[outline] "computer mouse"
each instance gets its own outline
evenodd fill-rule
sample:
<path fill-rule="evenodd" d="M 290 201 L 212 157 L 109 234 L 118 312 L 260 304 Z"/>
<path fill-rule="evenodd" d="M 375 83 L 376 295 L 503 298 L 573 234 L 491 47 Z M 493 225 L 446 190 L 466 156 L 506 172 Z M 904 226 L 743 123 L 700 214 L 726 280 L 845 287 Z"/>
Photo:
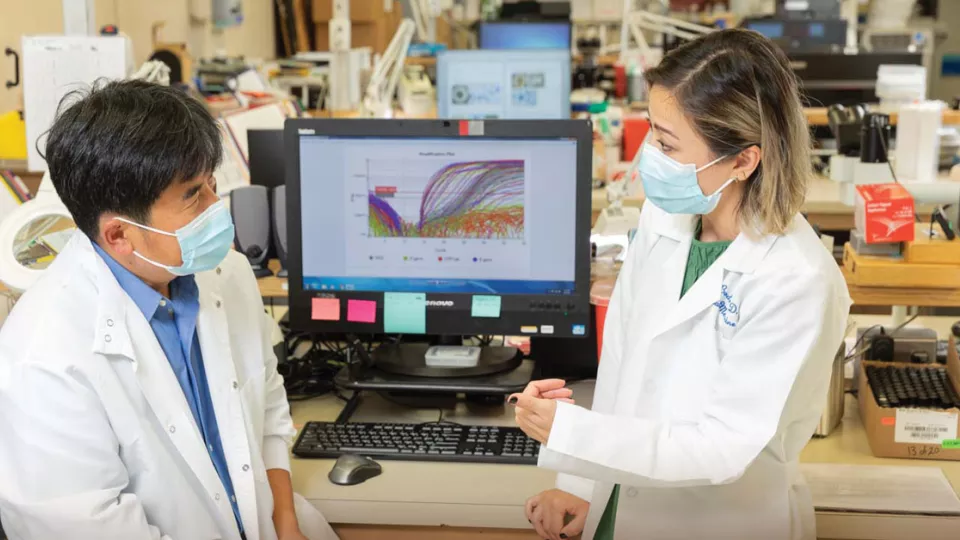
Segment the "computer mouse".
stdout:
<path fill-rule="evenodd" d="M 371 478 L 375 477 L 381 474 L 382 470 L 381 466 L 375 461 L 369 458 L 353 454 L 343 454 L 337 460 L 334 466 L 331 470 L 328 476 L 331 482 L 338 485 L 349 486 L 360 484 Z"/>

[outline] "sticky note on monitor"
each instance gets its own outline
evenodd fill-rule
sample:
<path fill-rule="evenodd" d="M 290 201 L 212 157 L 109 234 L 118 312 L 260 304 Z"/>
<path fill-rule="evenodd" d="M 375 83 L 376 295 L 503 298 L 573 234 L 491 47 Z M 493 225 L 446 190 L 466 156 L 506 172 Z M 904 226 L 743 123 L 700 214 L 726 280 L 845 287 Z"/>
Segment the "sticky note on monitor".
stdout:
<path fill-rule="evenodd" d="M 472 296 L 472 309 L 471 311 L 472 317 L 481 318 L 499 318 L 501 314 L 501 296 L 478 295 Z"/>
<path fill-rule="evenodd" d="M 340 300 L 336 298 L 313 298 L 312 303 L 311 316 L 312 320 L 327 321 L 340 321 Z"/>
<path fill-rule="evenodd" d="M 348 300 L 347 309 L 347 320 L 350 322 L 364 323 L 371 324 L 376 322 L 376 302 L 365 300 Z"/>
<path fill-rule="evenodd" d="M 410 334 L 426 334 L 426 297 L 425 293 L 384 293 L 384 333 Z"/>

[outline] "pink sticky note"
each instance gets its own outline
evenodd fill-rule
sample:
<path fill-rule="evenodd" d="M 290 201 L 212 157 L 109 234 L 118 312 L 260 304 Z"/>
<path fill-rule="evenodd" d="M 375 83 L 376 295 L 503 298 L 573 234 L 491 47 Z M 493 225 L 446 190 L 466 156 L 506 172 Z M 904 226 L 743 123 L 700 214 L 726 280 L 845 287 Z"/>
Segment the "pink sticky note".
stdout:
<path fill-rule="evenodd" d="M 340 300 L 336 298 L 312 298 L 312 320 L 335 321 L 340 321 Z"/>
<path fill-rule="evenodd" d="M 348 300 L 347 315 L 347 320 L 351 322 L 366 323 L 376 323 L 376 302 L 365 300 Z"/>

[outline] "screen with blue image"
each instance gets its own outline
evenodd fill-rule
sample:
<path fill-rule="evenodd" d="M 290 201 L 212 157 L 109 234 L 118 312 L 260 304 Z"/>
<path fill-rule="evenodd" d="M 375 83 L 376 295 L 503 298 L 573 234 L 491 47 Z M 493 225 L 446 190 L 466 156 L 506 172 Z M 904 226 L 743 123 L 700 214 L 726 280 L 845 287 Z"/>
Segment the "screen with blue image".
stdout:
<path fill-rule="evenodd" d="M 569 50 L 541 50 L 519 51 L 497 50 L 458 50 L 440 52 L 437 62 L 438 117 L 454 119 L 570 119 L 571 60 Z"/>
<path fill-rule="evenodd" d="M 340 291 L 558 295 L 575 294 L 576 141 L 565 139 L 373 138 L 300 136 L 301 207 L 303 288 L 307 290 Z"/>
<path fill-rule="evenodd" d="M 569 50 L 571 46 L 571 25 L 566 22 L 485 22 L 480 25 L 479 34 L 479 44 L 481 49 L 558 49 Z"/>

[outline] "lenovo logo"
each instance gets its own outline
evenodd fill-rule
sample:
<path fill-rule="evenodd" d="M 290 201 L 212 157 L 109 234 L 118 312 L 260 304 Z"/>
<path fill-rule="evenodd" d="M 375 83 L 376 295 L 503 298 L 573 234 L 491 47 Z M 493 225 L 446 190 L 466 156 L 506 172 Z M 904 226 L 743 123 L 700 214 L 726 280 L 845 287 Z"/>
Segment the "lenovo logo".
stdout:
<path fill-rule="evenodd" d="M 440 308 L 454 307 L 455 303 L 453 302 L 455 301 L 448 300 L 444 301 L 427 301 L 426 304 L 427 307 L 442 307 Z"/>

